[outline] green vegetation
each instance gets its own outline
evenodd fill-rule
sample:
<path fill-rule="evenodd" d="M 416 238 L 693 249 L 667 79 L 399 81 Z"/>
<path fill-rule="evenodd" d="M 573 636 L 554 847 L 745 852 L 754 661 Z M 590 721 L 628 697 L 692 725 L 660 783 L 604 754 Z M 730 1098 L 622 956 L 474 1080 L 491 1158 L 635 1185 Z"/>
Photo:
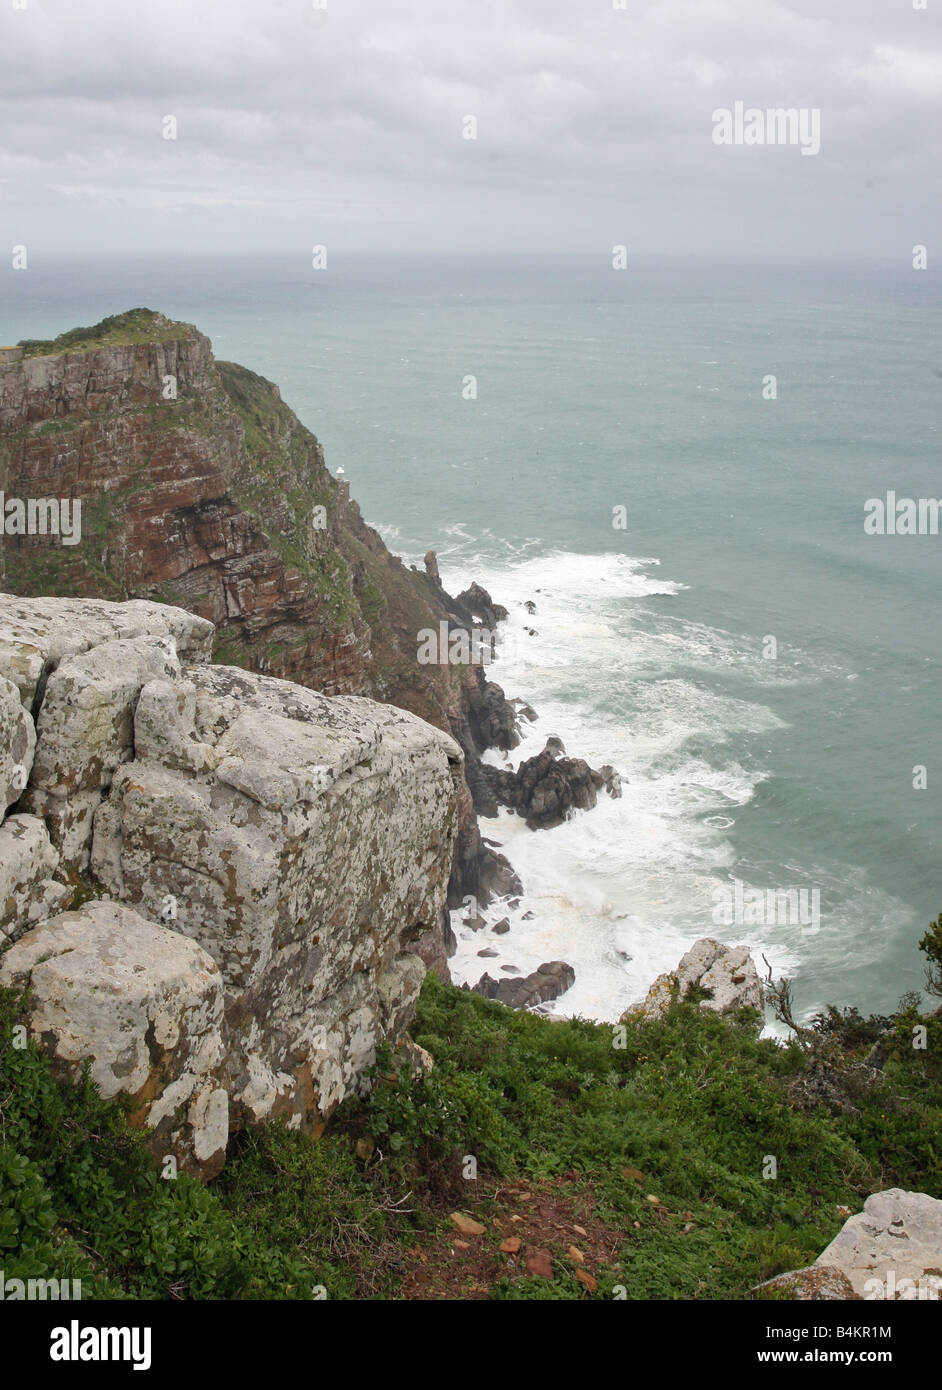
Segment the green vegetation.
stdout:
<path fill-rule="evenodd" d="M 107 317 L 96 325 L 72 329 L 51 340 L 21 340 L 18 346 L 22 348 L 25 357 L 42 356 L 92 351 L 103 347 L 142 344 L 174 340 L 193 332 L 192 326 L 168 320 L 162 315 L 147 308 L 139 308 L 117 315 Z"/>
<path fill-rule="evenodd" d="M 723 1021 L 685 1000 L 659 1021 L 624 1030 L 577 1020 L 557 1023 L 503 1007 L 427 978 L 412 1035 L 437 1059 L 432 1074 L 417 1078 L 383 1051 L 369 1098 L 345 1104 L 318 1143 L 274 1124 L 235 1136 L 224 1172 L 206 1189 L 186 1177 L 164 1182 L 118 1105 L 103 1103 L 88 1080 L 63 1081 L 35 1045 L 13 1046 L 18 1003 L 9 992 L 0 999 L 0 1263 L 8 1277 L 81 1277 L 84 1297 L 308 1299 L 318 1285 L 332 1298 L 418 1297 L 408 1275 L 416 1250 L 445 1251 L 444 1273 L 431 1296 L 462 1296 L 449 1212 L 470 1211 L 487 1228 L 475 1248 L 478 1272 L 471 1296 L 504 1299 L 610 1298 L 620 1284 L 631 1299 L 744 1298 L 755 1283 L 812 1261 L 843 1224 L 842 1205 L 857 1211 L 868 1193 L 892 1184 L 942 1197 L 942 1036 L 938 1017 L 920 1017 L 913 998 L 890 1021 L 832 1009 L 786 1047 L 757 1039 L 750 1012 Z M 507 1192 L 528 1181 L 542 1201 L 582 1202 L 593 1230 L 607 1232 L 606 1257 L 594 1263 L 595 1288 L 589 1293 L 558 1255 L 549 1280 L 511 1268 L 497 1246 L 507 1231 Z M 924 937 L 931 989 L 942 984 L 942 919 Z M 462 1177 L 469 1155 L 477 1161 L 477 1181 Z M 875 1043 L 883 1070 L 864 1063 Z M 763 1177 L 769 1155 L 777 1161 L 776 1179 Z M 491 1273 L 481 1285 L 480 1260 Z"/>
<path fill-rule="evenodd" d="M 47 1058 L 16 1034 L 15 1000 L 8 990 L 0 993 L 0 1263 L 6 1278 L 80 1278 L 84 1298 L 308 1298 L 303 1261 L 255 1238 L 250 1229 L 224 1209 L 214 1194 L 186 1176 L 163 1182 L 144 1146 L 143 1136 L 128 1127 L 122 1106 L 103 1102 L 87 1076 L 75 1083 L 57 1080 Z"/>
<path fill-rule="evenodd" d="M 232 492 L 239 505 L 255 519 L 283 563 L 305 576 L 320 600 L 328 629 L 335 630 L 351 621 L 357 612 L 344 556 L 334 547 L 335 487 L 326 469 L 317 440 L 282 401 L 276 388 L 268 380 L 236 363 L 216 361 L 221 384 L 242 425 L 246 465 L 232 484 Z M 319 531 L 312 526 L 316 506 L 322 506 L 327 524 Z"/>

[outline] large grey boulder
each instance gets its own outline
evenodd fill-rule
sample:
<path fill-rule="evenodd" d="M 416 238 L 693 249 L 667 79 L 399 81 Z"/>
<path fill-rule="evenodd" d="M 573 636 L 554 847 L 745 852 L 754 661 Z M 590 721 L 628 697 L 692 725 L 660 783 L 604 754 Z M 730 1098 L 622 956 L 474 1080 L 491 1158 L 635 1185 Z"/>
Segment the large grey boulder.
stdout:
<path fill-rule="evenodd" d="M 228 1134 L 227 1092 L 215 1077 L 223 1060 L 223 983 L 213 960 L 195 942 L 148 921 L 123 905 L 97 902 L 58 916 L 29 932 L 0 959 L 0 985 L 30 991 L 30 1028 L 42 1039 L 56 1061 L 75 1070 L 88 1059 L 92 1076 L 105 1099 L 126 1092 L 135 1109 L 131 1122 L 152 1127 L 155 1153 L 172 1152 L 183 1168 L 209 1178 L 222 1168 Z"/>
<path fill-rule="evenodd" d="M 632 1006 L 623 1016 L 624 1022 L 661 1018 L 675 999 L 682 998 L 694 987 L 706 991 L 709 995 L 699 1003 L 702 1009 L 725 1014 L 747 1006 L 761 1011 L 764 1003 L 762 986 L 747 947 L 725 945 L 712 938 L 701 938 L 685 953 L 675 971 L 660 975 L 651 986 L 644 1001 Z"/>
<path fill-rule="evenodd" d="M 871 1195 L 866 1201 L 862 1212 L 849 1218 L 840 1232 L 818 1258 L 815 1265 L 835 1267 L 844 1272 L 858 1296 L 870 1300 L 942 1300 L 942 1201 L 920 1192 L 909 1192 L 894 1188 Z"/>
<path fill-rule="evenodd" d="M 942 1301 L 942 1201 L 922 1193 L 891 1189 L 869 1196 L 861 1212 L 848 1218 L 841 1230 L 812 1265 L 777 1276 L 752 1290 L 752 1297 L 794 1300 Z"/>
<path fill-rule="evenodd" d="M 24 807 L 46 818 L 53 840 L 65 862 L 83 868 L 87 865 L 92 833 L 92 817 L 118 766 L 134 756 L 134 713 L 142 687 L 155 678 L 180 677 L 174 637 L 166 635 L 108 641 L 80 654 L 64 658 L 49 677 L 38 716 L 36 750 Z"/>
<path fill-rule="evenodd" d="M 451 739 L 408 713 L 355 697 L 329 698 L 285 682 L 223 667 L 190 667 L 179 683 L 160 679 L 143 687 L 135 715 L 136 761 L 121 766 L 95 819 L 91 864 L 95 875 L 115 897 L 132 902 L 199 942 L 218 964 L 225 982 L 230 1033 L 227 1081 L 234 1111 L 241 1121 L 285 1113 L 292 1124 L 314 1128 L 357 1083 L 381 1039 L 398 1036 L 410 1017 L 425 971 L 416 944 L 441 923 L 456 824 L 456 785 L 461 753 Z"/>
<path fill-rule="evenodd" d="M 0 594 L 0 674 L 9 684 L 5 709 L 17 729 L 24 714 L 38 725 L 27 790 L 0 829 L 0 927 L 16 944 L 4 959 L 5 979 L 32 986 L 32 1025 L 64 1064 L 90 1057 L 104 1093 L 129 1092 L 142 1122 L 155 1127 L 154 1144 L 204 1176 L 219 1168 L 228 1128 L 282 1114 L 290 1125 L 316 1134 L 339 1102 L 362 1085 L 381 1041 L 399 1042 L 410 1020 L 429 958 L 441 954 L 445 902 L 457 824 L 462 755 L 456 742 L 411 714 L 357 697 L 330 698 L 284 681 L 206 664 L 212 625 L 162 605 L 19 599 Z M 75 884 L 113 900 L 62 914 Z M 169 1041 L 145 1055 L 158 1020 Z M 185 1015 L 177 1034 L 165 1019 Z"/>

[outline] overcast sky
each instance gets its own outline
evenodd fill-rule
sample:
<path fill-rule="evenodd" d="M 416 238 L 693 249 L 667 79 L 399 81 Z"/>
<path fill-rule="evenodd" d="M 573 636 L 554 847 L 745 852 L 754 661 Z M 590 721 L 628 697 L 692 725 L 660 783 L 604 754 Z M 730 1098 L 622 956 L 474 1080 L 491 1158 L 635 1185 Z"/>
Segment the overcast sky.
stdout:
<path fill-rule="evenodd" d="M 931 246 L 938 223 L 942 100 L 942 0 L 915 10 L 913 0 L 629 0 L 621 11 L 608 0 L 329 0 L 326 14 L 299 0 L 0 0 L 0 217 L 6 242 L 43 250 L 298 250 L 323 242 L 331 249 L 592 251 L 625 242 L 634 251 L 898 255 L 919 241 Z M 716 146 L 712 112 L 739 102 L 760 108 L 790 106 L 821 109 L 821 151 L 808 158 L 796 147 Z M 177 140 L 163 139 L 165 116 L 177 118 Z M 466 116 L 477 120 L 477 140 L 461 138 Z"/>

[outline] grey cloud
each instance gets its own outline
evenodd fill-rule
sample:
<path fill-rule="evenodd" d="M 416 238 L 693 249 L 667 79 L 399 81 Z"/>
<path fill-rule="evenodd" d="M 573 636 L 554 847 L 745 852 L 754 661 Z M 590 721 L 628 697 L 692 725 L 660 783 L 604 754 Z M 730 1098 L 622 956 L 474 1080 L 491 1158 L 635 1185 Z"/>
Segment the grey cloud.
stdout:
<path fill-rule="evenodd" d="M 622 12 L 601 0 L 502 0 L 478 4 L 428 0 L 329 0 L 327 20 L 302 0 L 82 0 L 27 0 L 26 10 L 1 9 L 0 182 L 6 240 L 104 249 L 163 245 L 168 218 L 180 248 L 213 249 L 224 225 L 229 245 L 299 246 L 326 239 L 337 247 L 597 249 L 626 240 L 637 249 L 827 251 L 844 248 L 889 255 L 936 226 L 937 128 L 942 92 L 942 5 L 922 11 L 868 0 L 635 0 Z M 712 111 L 738 101 L 757 106 L 814 106 L 822 109 L 822 154 L 806 160 L 793 149 L 719 148 L 711 143 Z M 180 122 L 177 142 L 161 139 L 161 119 L 171 113 Z M 478 120 L 478 140 L 461 139 L 461 120 L 470 113 Z"/>

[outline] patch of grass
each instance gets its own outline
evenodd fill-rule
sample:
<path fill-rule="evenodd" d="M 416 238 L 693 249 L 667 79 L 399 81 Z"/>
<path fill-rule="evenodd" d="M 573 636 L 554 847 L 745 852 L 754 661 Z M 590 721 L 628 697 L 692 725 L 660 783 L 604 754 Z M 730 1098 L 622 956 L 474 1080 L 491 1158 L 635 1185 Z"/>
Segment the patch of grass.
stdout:
<path fill-rule="evenodd" d="M 937 1016 L 921 1017 L 912 999 L 891 1021 L 827 1014 L 815 1038 L 785 1046 L 757 1039 L 753 1013 L 722 1019 L 684 1000 L 657 1021 L 617 1029 L 577 1019 L 558 1022 L 514 1011 L 427 977 L 412 1032 L 436 1059 L 431 1075 L 416 1075 L 382 1048 L 367 1097 L 346 1101 L 318 1142 L 274 1123 L 233 1137 L 224 1172 L 206 1189 L 186 1178 L 164 1183 L 119 1106 L 102 1102 L 88 1080 L 64 1081 L 33 1046 L 17 1050 L 10 1044 L 18 1005 L 8 993 L 0 1001 L 0 1247 L 7 1275 L 83 1278 L 91 1296 L 307 1298 L 318 1285 L 337 1300 L 460 1295 L 518 1300 L 728 1298 L 745 1298 L 756 1283 L 813 1261 L 870 1192 L 892 1185 L 942 1196 L 942 1040 Z M 543 1244 L 541 1202 L 551 1211 L 583 1211 L 594 1251 L 591 1291 L 578 1281 L 558 1224 L 544 1236 L 553 1254 L 553 1277 L 537 1278 L 499 1252 L 499 1242 L 513 1227 L 508 1192 L 530 1191 L 528 1243 Z M 455 1209 L 473 1213 L 485 1228 L 467 1257 L 474 1272 L 463 1277 L 448 1216 Z M 818 1105 L 806 1083 L 825 1065 L 854 1104 Z M 875 1036 L 887 1051 L 883 1072 L 867 1067 L 864 1086 L 857 1049 Z"/>
<path fill-rule="evenodd" d="M 48 1058 L 14 1029 L 25 1021 L 14 993 L 4 989 L 0 996 L 0 1259 L 6 1278 L 80 1278 L 83 1298 L 160 1298 L 285 1299 L 310 1297 L 310 1280 L 304 1260 L 254 1233 L 248 1224 L 226 1210 L 212 1192 L 186 1176 L 162 1181 L 139 1133 L 128 1127 L 123 1107 L 103 1101 L 87 1075 L 76 1082 L 57 1078 Z"/>

